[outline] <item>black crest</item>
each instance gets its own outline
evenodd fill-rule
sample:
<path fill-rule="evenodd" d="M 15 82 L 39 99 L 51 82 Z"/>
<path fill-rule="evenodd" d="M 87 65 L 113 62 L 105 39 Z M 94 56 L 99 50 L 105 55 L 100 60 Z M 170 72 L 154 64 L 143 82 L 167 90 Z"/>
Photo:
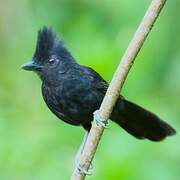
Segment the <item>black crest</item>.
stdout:
<path fill-rule="evenodd" d="M 36 48 L 34 55 L 34 60 L 37 61 L 43 61 L 47 59 L 52 55 L 56 55 L 61 57 L 65 57 L 70 55 L 70 54 L 67 49 L 63 46 L 63 42 L 52 30 L 52 29 L 45 26 L 43 28 L 38 31 L 38 34 Z"/>

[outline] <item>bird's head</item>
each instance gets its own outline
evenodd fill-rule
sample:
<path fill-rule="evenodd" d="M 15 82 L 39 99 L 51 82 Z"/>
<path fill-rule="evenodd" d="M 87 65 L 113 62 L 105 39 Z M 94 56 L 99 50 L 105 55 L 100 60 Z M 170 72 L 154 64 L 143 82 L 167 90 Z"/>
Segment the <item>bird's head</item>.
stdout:
<path fill-rule="evenodd" d="M 36 48 L 34 55 L 31 61 L 28 62 L 22 65 L 22 69 L 29 71 L 34 71 L 40 75 L 41 76 L 48 75 L 53 72 L 62 72 L 66 70 L 68 66 L 69 65 L 74 63 L 75 61 L 69 52 L 63 45 L 63 43 L 61 39 L 53 32 L 51 28 L 43 27 L 38 33 Z"/>

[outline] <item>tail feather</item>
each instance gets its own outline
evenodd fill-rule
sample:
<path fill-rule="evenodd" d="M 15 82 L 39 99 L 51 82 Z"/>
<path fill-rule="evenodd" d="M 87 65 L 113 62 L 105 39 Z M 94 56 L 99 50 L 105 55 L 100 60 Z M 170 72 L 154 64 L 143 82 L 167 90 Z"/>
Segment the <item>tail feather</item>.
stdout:
<path fill-rule="evenodd" d="M 111 118 L 111 119 L 119 125 L 129 133 L 139 139 L 143 139 L 146 138 L 152 141 L 160 141 L 164 139 L 165 137 L 174 135 L 176 133 L 175 129 L 165 122 L 160 119 L 159 117 L 143 108 L 135 104 L 124 99 L 120 99 L 117 103 L 112 113 Z"/>

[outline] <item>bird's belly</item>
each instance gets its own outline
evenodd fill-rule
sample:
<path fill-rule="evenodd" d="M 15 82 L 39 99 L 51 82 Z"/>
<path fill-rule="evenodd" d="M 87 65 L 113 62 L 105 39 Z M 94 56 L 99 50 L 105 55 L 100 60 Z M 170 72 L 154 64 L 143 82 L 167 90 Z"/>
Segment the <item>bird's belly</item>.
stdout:
<path fill-rule="evenodd" d="M 69 93 L 65 93 L 61 96 L 60 105 L 60 106 L 70 117 L 78 119 L 82 117 L 81 116 L 85 115 L 90 111 L 91 111 L 89 106 L 92 106 L 89 104 L 91 103 L 87 101 L 88 97 L 88 93 L 84 93 L 82 92 L 79 94 L 74 93 L 70 93 L 68 92 Z"/>
<path fill-rule="evenodd" d="M 98 109 L 101 103 L 103 97 L 98 94 L 97 93 L 90 90 L 84 90 L 84 92 L 81 88 L 81 92 L 70 90 L 72 91 L 64 92 L 62 94 L 59 103 L 60 103 L 60 107 L 64 114 L 70 118 L 71 120 L 76 122 L 82 125 L 88 123 L 90 123 L 93 119 L 93 112 Z"/>
<path fill-rule="evenodd" d="M 100 94 L 85 87 L 85 88 L 80 85 L 75 86 L 68 85 L 70 86 L 62 86 L 61 88 L 55 89 L 51 89 L 50 91 L 46 91 L 43 96 L 48 106 L 52 112 L 62 120 L 70 124 L 77 125 L 83 125 L 91 122 L 93 118 L 93 112 L 97 109 L 98 109 L 102 100 L 103 96 Z"/>

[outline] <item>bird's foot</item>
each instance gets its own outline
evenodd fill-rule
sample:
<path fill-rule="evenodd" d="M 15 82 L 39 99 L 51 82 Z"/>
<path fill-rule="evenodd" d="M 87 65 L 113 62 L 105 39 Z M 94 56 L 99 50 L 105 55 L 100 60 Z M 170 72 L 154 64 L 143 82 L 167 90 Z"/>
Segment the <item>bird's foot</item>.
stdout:
<path fill-rule="evenodd" d="M 82 174 L 83 173 L 87 175 L 91 175 L 93 170 L 93 166 L 94 165 L 90 164 L 88 171 L 84 170 L 79 163 L 81 158 L 82 153 L 84 149 L 85 144 L 88 136 L 88 132 L 87 132 L 84 137 L 81 145 L 76 155 L 75 160 L 75 166 L 79 173 Z"/>
<path fill-rule="evenodd" d="M 80 174 L 85 174 L 90 176 L 91 175 L 92 175 L 93 170 L 93 166 L 91 162 L 90 166 L 88 170 L 83 169 L 79 163 L 76 165 L 77 172 Z"/>

